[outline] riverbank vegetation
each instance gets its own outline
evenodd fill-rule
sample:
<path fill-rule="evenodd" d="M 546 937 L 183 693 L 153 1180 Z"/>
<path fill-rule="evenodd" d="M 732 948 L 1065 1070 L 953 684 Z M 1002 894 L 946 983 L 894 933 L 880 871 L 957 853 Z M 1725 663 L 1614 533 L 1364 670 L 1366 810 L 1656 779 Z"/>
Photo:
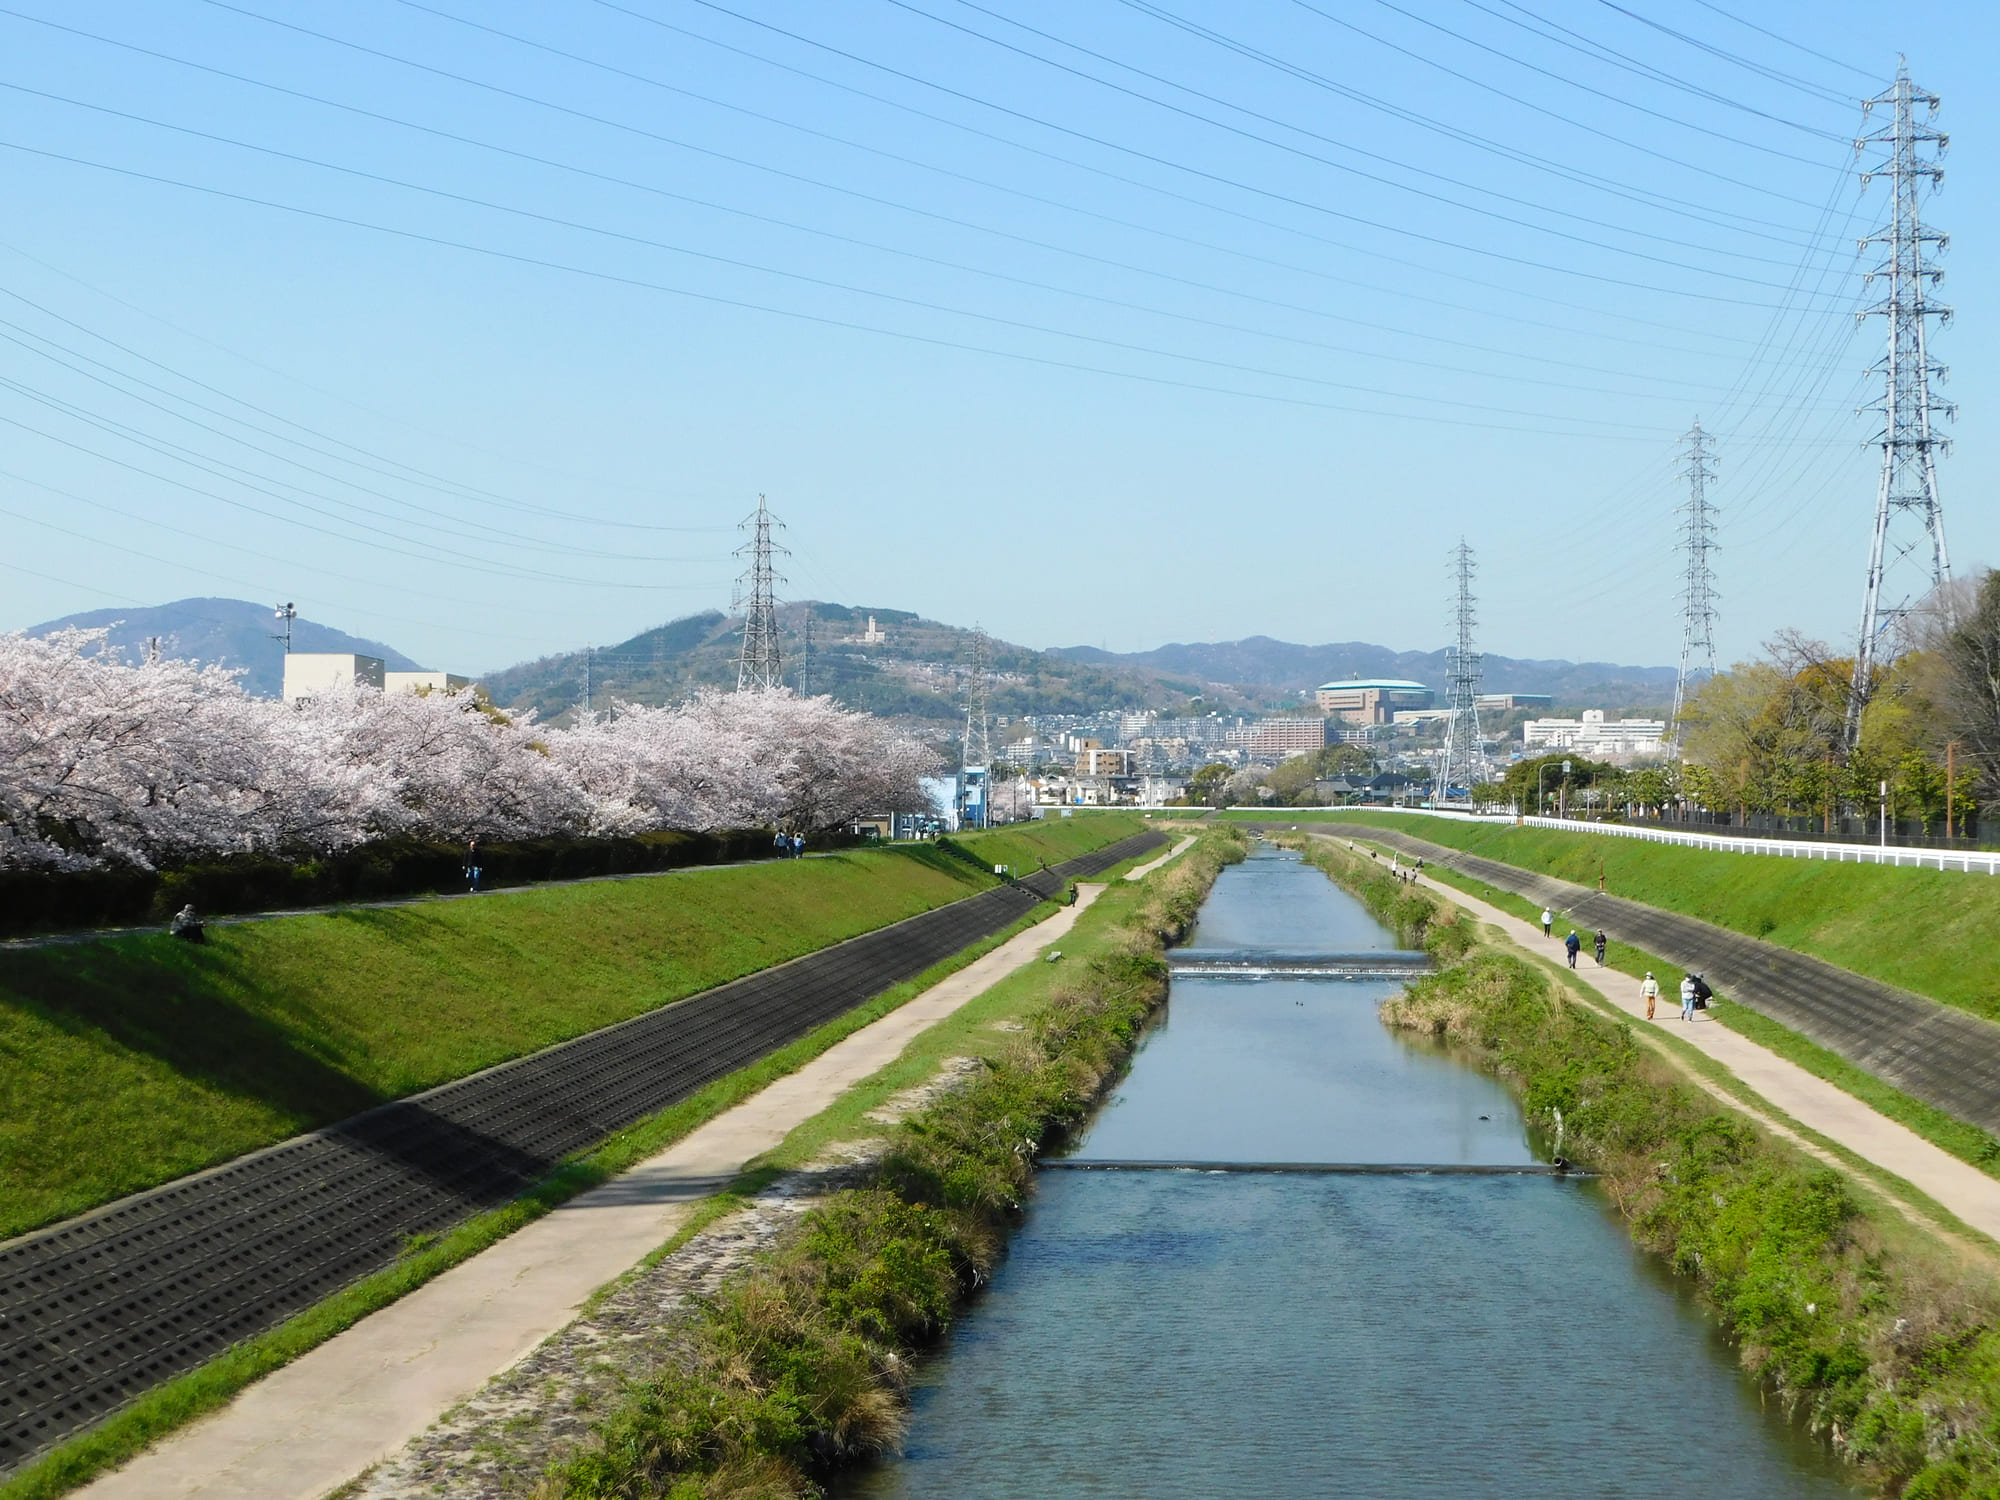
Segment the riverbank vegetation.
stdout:
<path fill-rule="evenodd" d="M 993 876 L 930 845 L 911 845 L 807 859 L 214 927 L 201 946 L 154 934 L 0 951 L 0 1237 L 17 1233 L 569 1038 L 993 886 Z M 1051 864 L 1143 829 L 1142 819 L 1110 817 L 1031 824 L 1005 834 L 1007 850 L 1044 849 Z M 967 842 L 984 857 L 983 835 Z"/>
<path fill-rule="evenodd" d="M 1629 837 L 1464 821 L 1435 816 L 1359 810 L 1339 815 L 1338 826 L 1375 825 L 1595 889 L 1601 875 L 1609 892 L 1783 946 L 1990 1019 L 2000 1020 L 2000 976 L 1978 957 L 2000 949 L 2000 879 L 1979 874 L 1762 856 L 1655 843 Z"/>
<path fill-rule="evenodd" d="M 1548 975 L 1513 955 L 1481 948 L 1384 1006 L 1385 1022 L 1451 1042 L 1514 1088 L 1530 1116 L 1557 1136 L 1561 1153 L 1594 1172 L 1641 1245 L 1661 1256 L 1697 1287 L 1737 1345 L 1743 1363 L 1886 1493 L 1927 1500 L 2000 1495 L 2000 1292 L 1989 1267 L 1921 1238 L 1887 1212 L 1877 1216 L 1850 1190 L 1845 1176 L 1772 1139 L 1682 1078 L 1626 1026 L 1561 991 Z"/>
<path fill-rule="evenodd" d="M 904 1428 L 909 1360 L 943 1329 L 962 1298 L 987 1278 L 1031 1186 L 1035 1155 L 1082 1118 L 1126 1059 L 1167 986 L 1162 947 L 1187 929 L 1219 870 L 1247 852 L 1240 832 L 1218 829 L 1136 887 L 1108 892 L 1078 923 L 1099 927 L 1081 963 L 1041 969 L 1048 992 L 1019 1035 L 968 1082 L 896 1128 L 871 1184 L 832 1196 L 776 1247 L 664 1333 L 678 1355 L 669 1373 L 633 1386 L 620 1406 L 597 1424 L 591 1441 L 550 1470 L 539 1492 L 544 1500 L 633 1500 L 639 1497 L 806 1496 L 832 1467 L 893 1448 Z"/>

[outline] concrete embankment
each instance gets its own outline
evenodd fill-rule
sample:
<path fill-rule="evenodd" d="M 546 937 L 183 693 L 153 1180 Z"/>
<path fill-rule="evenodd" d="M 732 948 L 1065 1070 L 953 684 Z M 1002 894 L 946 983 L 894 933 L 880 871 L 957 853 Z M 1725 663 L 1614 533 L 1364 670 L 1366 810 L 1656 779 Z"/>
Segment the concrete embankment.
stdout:
<path fill-rule="evenodd" d="M 1350 830 L 1353 836 L 1451 870 L 1546 907 L 1586 933 L 1602 929 L 1612 939 L 1705 975 L 1719 991 L 1801 1034 L 1918 1099 L 2000 1134 L 2000 1026 L 1800 953 L 1688 917 L 1371 825 Z"/>

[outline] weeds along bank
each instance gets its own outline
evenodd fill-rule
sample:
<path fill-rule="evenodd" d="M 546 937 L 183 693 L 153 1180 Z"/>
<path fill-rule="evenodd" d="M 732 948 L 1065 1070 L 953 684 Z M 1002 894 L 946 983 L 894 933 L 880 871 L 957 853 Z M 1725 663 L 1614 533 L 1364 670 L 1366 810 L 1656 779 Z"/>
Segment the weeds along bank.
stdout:
<path fill-rule="evenodd" d="M 1219 871 L 1248 852 L 1241 833 L 1220 828 L 1138 886 L 1109 890 L 1080 920 L 1072 946 L 1090 954 L 1072 970 L 1059 969 L 1017 1043 L 975 1078 L 896 1129 L 872 1185 L 838 1194 L 806 1217 L 798 1230 L 685 1319 L 661 1331 L 679 1354 L 669 1373 L 633 1388 L 583 1447 L 549 1472 L 538 1493 L 546 1500 L 624 1500 L 628 1497 L 807 1496 L 830 1469 L 893 1448 L 905 1427 L 910 1359 L 943 1331 L 962 1299 L 986 1280 L 1031 1189 L 1035 1155 L 1081 1119 L 1128 1057 L 1144 1024 L 1167 993 L 1163 946 L 1186 931 Z"/>
<path fill-rule="evenodd" d="M 0 1121 L 0 1237 L 22 1232 L 395 1099 L 597 1029 L 741 976 L 992 887 L 992 874 L 932 846 L 916 845 L 627 881 L 514 892 L 479 899 L 291 918 L 215 928 L 201 947 L 156 935 L 0 952 Z M 1142 819 L 1109 818 L 1032 826 L 1007 837 L 1056 863 L 1144 828 Z"/>
<path fill-rule="evenodd" d="M 1599 1175 L 1601 1185 L 1639 1243 L 1693 1283 L 1738 1347 L 1741 1360 L 1885 1493 L 1923 1500 L 2000 1497 L 2000 1285 L 1990 1267 L 1926 1238 L 1891 1210 L 1876 1212 L 1850 1192 L 1846 1178 L 1765 1134 L 1684 1079 L 1626 1025 L 1566 993 L 1532 962 L 1473 943 L 1473 923 L 1434 898 L 1388 877 L 1376 863 L 1316 839 L 1309 858 L 1380 914 L 1392 911 L 1446 966 L 1383 1006 L 1385 1023 L 1454 1043 L 1472 1063 L 1508 1082 L 1532 1118 L 1559 1137 L 1561 1154 Z"/>
<path fill-rule="evenodd" d="M 2000 877 L 1710 851 L 1620 837 L 1504 825 L 1466 823 L 1434 816 L 1358 811 L 1340 816 L 1334 826 L 1375 825 L 1592 888 L 1602 874 L 1609 892 L 1778 944 L 1983 1016 L 2000 1021 L 2000 978 L 1983 958 L 2000 948 Z"/>

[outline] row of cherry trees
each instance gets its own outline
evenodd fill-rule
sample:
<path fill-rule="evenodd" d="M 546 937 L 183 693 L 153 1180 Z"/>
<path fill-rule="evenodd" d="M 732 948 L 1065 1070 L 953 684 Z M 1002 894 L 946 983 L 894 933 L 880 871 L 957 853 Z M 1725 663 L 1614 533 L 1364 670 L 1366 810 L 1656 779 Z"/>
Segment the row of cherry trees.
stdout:
<path fill-rule="evenodd" d="M 705 692 L 667 709 L 621 705 L 564 729 L 498 713 L 469 695 L 388 696 L 369 690 L 323 696 L 294 707 L 248 696 L 228 671 L 169 660 L 128 667 L 104 651 L 104 632 L 69 630 L 43 638 L 0 636 L 0 866 L 80 868 L 122 863 L 150 867 L 230 853 L 327 854 L 380 838 L 415 835 L 456 841 L 760 827 L 820 832 L 866 814 L 928 806 L 920 781 L 936 767 L 933 753 L 868 716 L 785 690 L 734 694 Z"/>

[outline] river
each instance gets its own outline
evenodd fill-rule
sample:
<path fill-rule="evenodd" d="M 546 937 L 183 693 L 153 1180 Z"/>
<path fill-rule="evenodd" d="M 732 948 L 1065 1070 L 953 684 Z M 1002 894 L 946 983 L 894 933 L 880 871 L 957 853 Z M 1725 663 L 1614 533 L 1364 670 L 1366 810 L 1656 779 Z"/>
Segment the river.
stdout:
<path fill-rule="evenodd" d="M 1615 1215 L 1588 1181 L 1541 1176 L 1312 1175 L 1100 1170 L 1047 1171 L 1005 1262 L 919 1376 L 906 1454 L 848 1477 L 838 1492 L 852 1500 L 1008 1497 L 1358 1496 L 1378 1500 L 1631 1495 L 1784 1500 L 1855 1495 L 1839 1463 L 1762 1400 L 1698 1305 L 1631 1244 Z M 1335 980 L 1179 978 L 1123 1083 L 1072 1147 L 1075 1159 L 1500 1164 L 1541 1160 L 1519 1110 L 1502 1087 L 1441 1051 L 1388 1032 L 1374 1014 L 1392 984 Z M 1262 846 L 1217 881 L 1192 941 L 1208 949 L 1345 951 L 1397 946 L 1362 906 L 1293 855 Z"/>

